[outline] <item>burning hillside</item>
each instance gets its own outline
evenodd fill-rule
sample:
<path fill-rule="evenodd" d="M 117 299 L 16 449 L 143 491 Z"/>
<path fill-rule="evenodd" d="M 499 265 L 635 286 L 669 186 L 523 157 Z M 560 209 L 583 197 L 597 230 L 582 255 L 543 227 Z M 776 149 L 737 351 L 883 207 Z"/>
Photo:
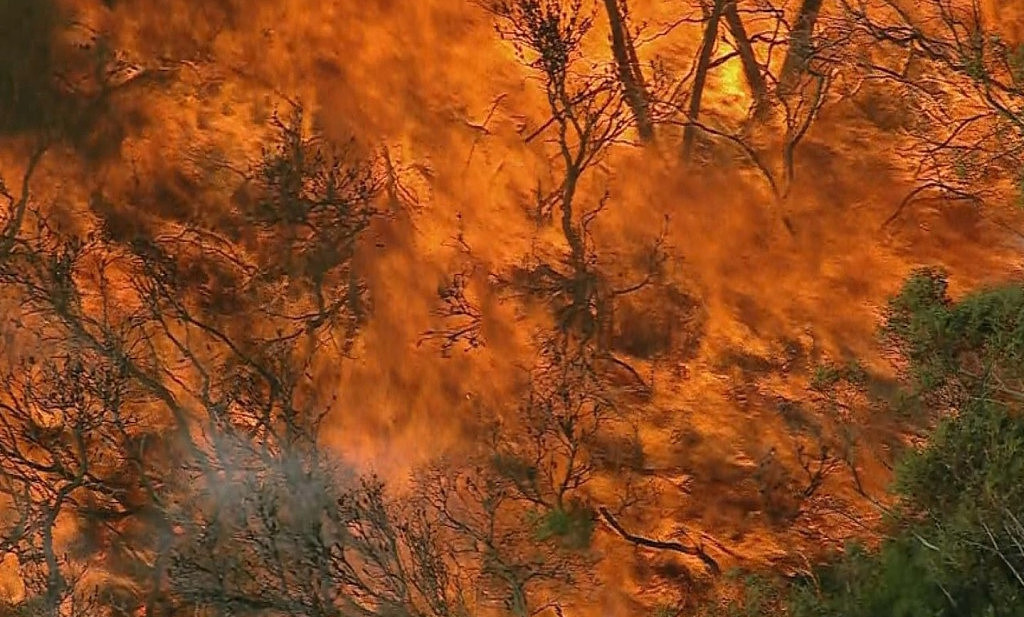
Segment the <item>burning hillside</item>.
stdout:
<path fill-rule="evenodd" d="M 852 539 L 879 540 L 895 461 L 933 426 L 936 414 L 907 412 L 906 359 L 876 336 L 904 279 L 920 265 L 943 266 L 954 295 L 1020 276 L 1024 68 L 1017 6 L 967 0 L 371 0 L 173 0 L 10 0 L 0 4 L 0 290 L 4 351 L 0 366 L 0 594 L 10 615 L 411 615 L 690 615 L 735 593 L 734 569 L 798 576 Z"/>

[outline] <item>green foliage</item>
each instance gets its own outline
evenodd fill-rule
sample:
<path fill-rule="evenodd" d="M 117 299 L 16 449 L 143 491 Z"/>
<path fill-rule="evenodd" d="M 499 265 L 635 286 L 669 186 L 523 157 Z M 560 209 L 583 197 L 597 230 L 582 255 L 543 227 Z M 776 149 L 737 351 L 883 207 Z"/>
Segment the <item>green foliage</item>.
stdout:
<path fill-rule="evenodd" d="M 1024 82 L 1024 45 L 1017 45 L 1007 55 L 1007 62 L 1011 70 L 1011 75 L 1013 79 L 1014 83 L 1019 83 Z"/>
<path fill-rule="evenodd" d="M 586 549 L 590 546 L 595 528 L 596 517 L 593 510 L 580 503 L 574 502 L 563 508 L 556 507 L 541 513 L 533 513 L 533 522 L 537 539 L 541 541 L 556 539 L 569 549 L 578 550 Z"/>
<path fill-rule="evenodd" d="M 818 571 L 815 581 L 806 581 L 794 588 L 789 601 L 791 614 L 797 617 L 872 617 L 879 614 L 896 617 L 1024 615 L 1024 589 L 1013 572 L 1024 572 L 1024 554 L 1017 550 L 1009 533 L 1007 512 L 1024 512 L 1024 489 L 1021 485 L 1024 445 L 1024 422 L 997 405 L 977 405 L 942 424 L 929 447 L 911 455 L 900 468 L 897 486 L 905 501 L 892 537 L 875 553 L 852 545 L 838 561 Z"/>
<path fill-rule="evenodd" d="M 976 400 L 957 415 L 944 421 L 935 432 L 928 446 L 905 460 L 898 470 L 898 491 L 911 501 L 918 510 L 946 520 L 954 518 L 971 519 L 990 511 L 1002 511 L 1005 507 L 1024 513 L 1024 422 L 1018 413 L 1009 411 L 1005 406 L 987 401 Z"/>
<path fill-rule="evenodd" d="M 830 363 L 824 363 L 816 365 L 811 380 L 810 387 L 814 390 L 823 393 L 837 386 L 844 381 L 856 386 L 863 386 L 867 379 L 867 371 L 857 359 L 849 360 L 845 365 L 838 365 Z"/>
<path fill-rule="evenodd" d="M 731 601 L 725 604 L 716 614 L 725 617 L 756 617 L 777 614 L 782 597 L 783 586 L 777 578 L 758 573 L 748 573 L 740 571 L 730 572 L 730 577 L 741 579 L 743 591 L 741 599 Z"/>
<path fill-rule="evenodd" d="M 652 613 L 653 617 L 677 617 L 681 610 L 670 604 L 658 604 Z"/>
<path fill-rule="evenodd" d="M 957 394 L 944 400 L 954 406 L 954 413 L 943 415 L 927 446 L 909 454 L 898 467 L 895 488 L 901 499 L 889 537 L 876 552 L 851 545 L 840 558 L 820 569 L 813 578 L 790 586 L 787 601 L 788 613 L 797 617 L 869 617 L 1024 616 L 1024 530 L 1019 521 L 1024 515 L 1024 427 L 1018 385 L 1024 369 L 1024 286 L 1012 285 L 981 291 L 954 303 L 948 296 L 946 274 L 940 270 L 925 269 L 915 272 L 890 304 L 883 335 L 904 357 L 922 405 L 937 391 Z M 838 370 L 822 371 L 818 384 L 838 379 Z"/>
<path fill-rule="evenodd" d="M 917 386 L 925 393 L 953 385 L 968 390 L 975 396 L 1001 382 L 1005 385 L 1007 380 L 1019 380 L 1024 373 L 1024 285 L 1009 285 L 976 293 L 955 304 L 948 298 L 946 273 L 935 269 L 922 269 L 913 274 L 900 292 L 890 303 L 883 334 L 884 338 L 906 358 Z"/>
<path fill-rule="evenodd" d="M 930 575 L 925 549 L 905 537 L 888 544 L 876 555 L 857 545 L 850 546 L 839 561 L 819 570 L 814 580 L 802 581 L 793 588 L 789 602 L 789 612 L 795 617 L 874 617 L 880 615 L 891 617 L 925 617 L 942 615 L 944 603 L 948 602 Z"/>
<path fill-rule="evenodd" d="M 810 385 L 813 390 L 821 392 L 828 390 L 838 384 L 841 379 L 841 375 L 839 369 L 833 365 L 829 364 L 818 364 L 815 368 Z"/>
<path fill-rule="evenodd" d="M 967 75 L 977 81 L 986 81 L 988 75 L 988 71 L 985 64 L 985 52 L 991 49 L 991 46 L 985 45 L 984 36 L 980 31 L 973 31 L 970 37 L 970 45 L 965 48 L 960 59 Z"/>
<path fill-rule="evenodd" d="M 895 348 L 912 364 L 912 375 L 926 390 L 935 386 L 935 373 L 942 374 L 942 370 L 934 370 L 932 357 L 944 346 L 943 325 L 948 317 L 950 300 L 947 295 L 948 284 L 946 272 L 935 269 L 923 269 L 915 272 L 904 285 L 899 294 L 890 300 L 885 323 L 882 330 L 883 339 Z"/>

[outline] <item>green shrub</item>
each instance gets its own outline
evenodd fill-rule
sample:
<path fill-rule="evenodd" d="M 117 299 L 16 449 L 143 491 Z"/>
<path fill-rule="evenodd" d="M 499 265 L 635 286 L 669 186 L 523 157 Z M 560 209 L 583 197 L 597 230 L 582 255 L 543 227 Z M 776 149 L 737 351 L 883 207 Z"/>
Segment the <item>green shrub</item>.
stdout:
<path fill-rule="evenodd" d="M 537 539 L 542 541 L 552 539 L 557 539 L 567 548 L 578 550 L 588 548 L 591 543 L 596 521 L 595 513 L 592 509 L 582 504 L 574 502 L 563 508 L 553 508 L 542 513 L 534 515 L 534 522 Z"/>
<path fill-rule="evenodd" d="M 1018 524 L 1024 517 L 1024 418 L 1021 414 L 1020 380 L 1024 373 L 1024 286 L 1012 285 L 981 291 L 954 303 L 947 295 L 946 275 L 937 269 L 917 270 L 890 304 L 882 335 L 906 360 L 918 405 L 927 406 L 936 392 L 953 392 L 957 395 L 944 401 L 955 405 L 954 414 L 938 414 L 939 422 L 926 446 L 910 453 L 900 462 L 894 487 L 900 500 L 888 539 L 874 552 L 853 544 L 839 558 L 818 569 L 814 577 L 791 585 L 786 594 L 787 613 L 799 617 L 897 617 L 1024 616 L 1024 530 Z M 822 374 L 822 382 L 837 375 L 839 371 Z"/>

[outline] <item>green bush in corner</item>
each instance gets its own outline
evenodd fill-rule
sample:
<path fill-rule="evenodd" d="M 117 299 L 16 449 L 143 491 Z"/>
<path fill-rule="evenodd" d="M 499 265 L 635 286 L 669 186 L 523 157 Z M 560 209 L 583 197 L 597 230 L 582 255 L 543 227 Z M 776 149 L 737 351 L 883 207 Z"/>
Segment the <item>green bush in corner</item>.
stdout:
<path fill-rule="evenodd" d="M 1018 284 L 982 291 L 954 303 L 948 296 L 945 273 L 932 269 L 915 272 L 891 303 L 883 332 L 886 340 L 904 357 L 915 396 L 936 413 L 937 425 L 927 445 L 907 455 L 898 469 L 895 488 L 901 500 L 891 526 L 891 536 L 875 552 L 851 545 L 839 559 L 789 588 L 788 613 L 797 617 L 1024 617 L 1024 464 L 1024 387 L 1024 286 Z"/>

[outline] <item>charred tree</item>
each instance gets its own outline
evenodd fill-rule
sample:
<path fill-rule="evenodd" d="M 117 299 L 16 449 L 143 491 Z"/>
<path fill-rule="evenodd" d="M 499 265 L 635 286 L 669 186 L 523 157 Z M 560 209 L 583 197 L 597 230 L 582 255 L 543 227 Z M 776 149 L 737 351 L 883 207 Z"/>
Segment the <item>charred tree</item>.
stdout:
<path fill-rule="evenodd" d="M 647 90 L 636 53 L 635 46 L 628 29 L 626 0 L 603 0 L 610 25 L 611 40 L 618 76 L 623 88 L 627 102 L 635 118 L 636 128 L 641 139 L 646 142 L 654 139 L 654 129 L 650 109 L 650 95 Z"/>
<path fill-rule="evenodd" d="M 687 112 L 687 123 L 684 130 L 683 143 L 683 158 L 688 161 L 691 157 L 694 144 L 696 138 L 703 94 L 706 85 L 708 73 L 710 69 L 721 18 L 726 5 L 729 0 L 714 0 L 714 4 L 709 13 L 706 23 L 694 76 L 694 80 Z"/>
<path fill-rule="evenodd" d="M 600 513 L 605 522 L 620 536 L 627 541 L 637 546 L 659 550 L 665 550 L 698 557 L 705 565 L 710 572 L 717 575 L 721 573 L 721 569 L 717 562 L 705 550 L 702 544 L 687 545 L 677 542 L 656 540 L 637 535 L 626 530 L 607 508 L 601 507 Z"/>
<path fill-rule="evenodd" d="M 758 62 L 744 24 L 739 14 L 738 7 L 738 0 L 730 0 L 725 3 L 723 15 L 742 64 L 744 75 L 751 92 L 754 116 L 761 117 L 767 112 L 767 88 L 761 66 Z"/>
<path fill-rule="evenodd" d="M 578 338 L 579 343 L 606 349 L 615 292 L 597 257 L 591 226 L 608 204 L 611 195 L 606 192 L 587 208 L 581 184 L 634 122 L 629 109 L 628 99 L 617 76 L 608 71 L 593 71 L 582 66 L 582 40 L 593 24 L 593 17 L 583 9 L 581 0 L 564 3 L 554 0 L 525 0 L 521 2 L 502 2 L 492 7 L 501 36 L 515 45 L 521 62 L 535 71 L 543 83 L 551 117 L 526 140 L 544 133 L 551 134 L 551 164 L 560 176 L 556 189 L 539 199 L 537 218 L 556 218 L 566 245 L 557 263 L 547 262 L 533 263 L 512 273 L 510 283 L 530 294 L 547 299 L 553 307 L 559 330 Z"/>
<path fill-rule="evenodd" d="M 823 0 L 803 0 L 790 34 L 789 46 L 780 75 L 780 83 L 784 90 L 793 88 L 794 82 L 807 67 L 807 63 L 812 51 L 812 37 L 820 10 L 823 4 Z"/>

